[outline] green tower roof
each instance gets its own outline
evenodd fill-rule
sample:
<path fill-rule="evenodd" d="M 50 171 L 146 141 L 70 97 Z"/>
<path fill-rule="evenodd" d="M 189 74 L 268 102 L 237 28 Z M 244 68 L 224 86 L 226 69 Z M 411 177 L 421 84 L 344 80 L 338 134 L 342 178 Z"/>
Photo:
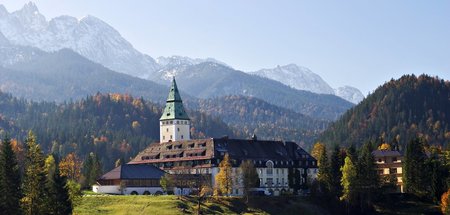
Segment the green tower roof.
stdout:
<path fill-rule="evenodd" d="M 171 85 L 168 97 L 166 101 L 166 105 L 163 113 L 160 119 L 161 120 L 181 119 L 185 120 L 189 120 L 189 118 L 183 106 L 180 94 L 179 93 L 176 83 L 175 78 L 173 78 L 172 85 Z"/>

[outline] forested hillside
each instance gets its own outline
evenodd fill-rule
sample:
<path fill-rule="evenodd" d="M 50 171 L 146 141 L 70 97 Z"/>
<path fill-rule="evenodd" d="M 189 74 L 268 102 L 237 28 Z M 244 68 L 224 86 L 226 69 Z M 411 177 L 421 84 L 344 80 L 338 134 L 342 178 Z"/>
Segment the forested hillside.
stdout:
<path fill-rule="evenodd" d="M 413 75 L 406 75 L 397 80 L 391 80 L 380 87 L 359 104 L 346 112 L 339 120 L 335 122 L 321 135 L 320 140 L 329 145 L 336 143 L 347 146 L 351 144 L 360 145 L 367 141 L 397 143 L 404 147 L 410 140 L 418 135 L 423 135 L 429 144 L 433 144 L 448 147 L 450 142 L 450 82 L 434 77 L 423 75 L 417 77 Z"/>
<path fill-rule="evenodd" d="M 126 161 L 135 155 L 153 141 L 159 141 L 159 119 L 162 107 L 147 101 L 126 95 L 114 94 L 97 94 L 78 101 L 60 104 L 41 102 L 32 102 L 16 98 L 4 93 L 0 93 L 0 128 L 1 134 L 7 133 L 13 138 L 23 141 L 28 130 L 33 130 L 44 151 L 56 153 L 63 156 L 74 151 L 82 158 L 94 151 L 101 159 L 104 169 L 110 169 L 116 160 L 122 158 Z M 192 121 L 192 127 L 191 132 L 194 138 L 214 137 L 234 134 L 231 129 L 219 119 L 196 111 L 188 111 Z"/>
<path fill-rule="evenodd" d="M 192 105 L 188 103 L 188 107 L 192 109 L 197 109 L 203 113 L 210 115 L 220 117 L 226 123 L 234 128 L 234 136 L 250 137 L 255 133 L 259 139 L 277 139 L 289 141 L 294 141 L 303 145 L 306 143 L 311 144 L 314 140 L 328 125 L 329 121 L 318 120 L 293 111 L 289 109 L 276 106 L 257 98 L 241 96 L 227 96 L 223 97 L 203 100 L 199 100 L 197 104 Z"/>

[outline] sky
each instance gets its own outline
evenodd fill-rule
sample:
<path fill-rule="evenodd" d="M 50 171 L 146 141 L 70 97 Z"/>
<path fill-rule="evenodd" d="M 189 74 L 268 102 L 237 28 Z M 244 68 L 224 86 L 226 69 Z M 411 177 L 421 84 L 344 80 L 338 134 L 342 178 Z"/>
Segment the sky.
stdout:
<path fill-rule="evenodd" d="M 138 50 L 153 57 L 177 55 L 199 58 L 212 57 L 242 71 L 254 71 L 264 68 L 271 68 L 292 63 L 306 67 L 320 76 L 334 88 L 346 85 L 357 87 L 365 94 L 372 92 L 379 86 L 393 78 L 398 78 L 405 74 L 428 74 L 450 80 L 450 1 L 381 0 L 375 1 L 356 0 L 338 1 L 304 1 L 300 0 L 284 1 L 247 0 L 243 1 L 231 0 L 222 1 L 202 0 L 179 1 L 169 0 L 137 0 L 129 1 L 107 0 L 38 0 L 34 2 L 41 13 L 49 19 L 61 15 L 68 15 L 81 18 L 89 14 L 98 17 L 112 26 Z M 19 9 L 29 1 L 16 0 L 0 0 L 10 13 Z"/>

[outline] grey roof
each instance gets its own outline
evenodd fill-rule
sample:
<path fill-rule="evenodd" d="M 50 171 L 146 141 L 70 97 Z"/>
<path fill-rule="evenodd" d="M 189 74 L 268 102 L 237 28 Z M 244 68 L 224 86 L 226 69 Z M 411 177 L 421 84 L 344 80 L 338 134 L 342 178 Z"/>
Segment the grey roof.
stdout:
<path fill-rule="evenodd" d="M 372 152 L 372 155 L 375 157 L 399 157 L 403 155 L 398 151 L 386 150 L 385 150 L 376 150 Z"/>
<path fill-rule="evenodd" d="M 164 171 L 152 165 L 140 165 L 130 164 L 126 164 L 118 167 L 103 175 L 98 179 L 101 180 L 124 179 L 160 179 L 165 173 Z"/>

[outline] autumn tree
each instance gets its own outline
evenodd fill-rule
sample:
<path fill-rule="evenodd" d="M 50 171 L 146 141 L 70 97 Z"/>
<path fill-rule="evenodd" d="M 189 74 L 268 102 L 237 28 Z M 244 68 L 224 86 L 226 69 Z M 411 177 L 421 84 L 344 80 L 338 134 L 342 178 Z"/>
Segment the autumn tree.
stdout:
<path fill-rule="evenodd" d="M 244 193 L 246 197 L 246 202 L 248 203 L 249 194 L 250 188 L 254 188 L 259 186 L 259 177 L 255 167 L 254 166 L 252 161 L 251 160 L 247 160 L 242 162 L 239 168 L 241 174 Z"/>
<path fill-rule="evenodd" d="M 22 213 L 20 209 L 20 200 L 22 196 L 20 175 L 19 168 L 17 161 L 16 156 L 13 150 L 10 139 L 6 136 L 3 140 L 0 147 L 0 211 L 4 214 L 16 215 Z"/>
<path fill-rule="evenodd" d="M 347 205 L 354 201 L 355 199 L 355 188 L 357 181 L 357 175 L 356 168 L 351 159 L 348 155 L 345 159 L 344 166 L 341 167 L 342 176 L 341 181 L 341 185 L 343 189 L 341 198 L 339 199 L 347 203 Z"/>
<path fill-rule="evenodd" d="M 443 194 L 442 194 L 441 198 L 441 202 L 440 204 L 442 213 L 445 214 L 450 214 L 450 189 L 448 189 L 448 191 Z"/>
<path fill-rule="evenodd" d="M 323 144 L 324 143 L 319 142 L 315 143 L 311 152 L 311 155 L 316 159 L 318 163 L 316 164 L 320 165 L 320 160 L 321 156 L 326 149 L 325 145 Z"/>
<path fill-rule="evenodd" d="M 81 174 L 81 166 L 82 162 L 81 161 L 76 154 L 72 152 L 68 154 L 65 158 L 63 158 L 59 164 L 59 168 L 60 170 L 61 176 L 65 176 L 70 180 L 79 181 Z"/>
<path fill-rule="evenodd" d="M 70 201 L 68 190 L 66 184 L 67 181 L 65 176 L 60 176 L 58 166 L 55 161 L 53 155 L 49 155 L 45 161 L 45 171 L 47 179 L 45 184 L 46 192 L 46 207 L 47 213 L 51 214 L 60 215 L 71 214 L 73 209 L 71 199 Z"/>
<path fill-rule="evenodd" d="M 232 173 L 232 165 L 231 165 L 228 153 L 227 152 L 222 160 L 219 165 L 219 172 L 215 177 L 216 185 L 221 193 L 227 195 L 229 195 L 232 191 L 233 182 Z"/>
<path fill-rule="evenodd" d="M 21 201 L 23 210 L 25 214 L 30 215 L 37 215 L 46 214 L 45 201 L 45 184 L 46 180 L 44 168 L 44 158 L 40 146 L 36 142 L 36 138 L 32 132 L 30 131 L 25 141 L 26 143 L 27 149 L 25 161 L 25 167 L 23 188 L 24 196 Z"/>

